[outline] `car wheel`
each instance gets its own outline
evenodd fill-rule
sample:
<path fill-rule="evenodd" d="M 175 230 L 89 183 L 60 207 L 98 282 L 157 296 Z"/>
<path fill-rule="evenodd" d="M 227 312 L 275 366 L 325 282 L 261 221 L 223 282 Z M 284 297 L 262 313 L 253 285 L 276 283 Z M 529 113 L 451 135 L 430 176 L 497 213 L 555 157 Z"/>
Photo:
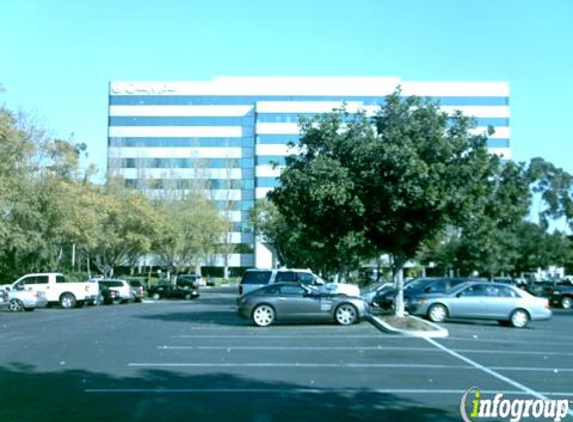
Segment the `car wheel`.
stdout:
<path fill-rule="evenodd" d="M 13 312 L 20 312 L 24 310 L 24 306 L 22 302 L 21 301 L 16 299 L 12 299 L 9 303 L 9 310 Z"/>
<path fill-rule="evenodd" d="M 252 317 L 253 321 L 257 326 L 264 327 L 271 325 L 274 321 L 275 317 L 275 312 L 273 308 L 269 305 L 259 305 L 252 311 Z"/>
<path fill-rule="evenodd" d="M 185 301 L 186 300 L 190 300 L 191 299 L 191 295 L 190 293 L 186 293 L 184 296 Z"/>
<path fill-rule="evenodd" d="M 448 315 L 448 312 L 445 306 L 441 304 L 434 304 L 429 308 L 428 313 L 427 315 L 430 321 L 439 323 L 440 322 L 444 322 Z"/>
<path fill-rule="evenodd" d="M 74 308 L 76 304 L 76 300 L 75 296 L 71 293 L 65 293 L 61 295 L 60 300 L 60 306 L 65 309 L 69 309 Z"/>
<path fill-rule="evenodd" d="M 160 295 L 158 293 L 154 293 L 152 296 L 153 301 L 154 300 L 158 300 L 160 299 Z"/>
<path fill-rule="evenodd" d="M 518 328 L 523 328 L 528 324 L 529 320 L 529 315 L 525 310 L 521 309 L 516 309 L 518 310 L 513 311 L 510 317 L 510 322 L 513 327 Z"/>
<path fill-rule="evenodd" d="M 335 319 L 338 324 L 343 325 L 351 325 L 355 323 L 358 318 L 358 313 L 356 309 L 353 305 L 345 303 L 347 304 L 342 304 L 337 307 L 335 311 Z"/>
<path fill-rule="evenodd" d="M 567 296 L 562 298 L 561 303 L 562 308 L 567 309 L 572 309 L 573 307 L 573 298 Z"/>

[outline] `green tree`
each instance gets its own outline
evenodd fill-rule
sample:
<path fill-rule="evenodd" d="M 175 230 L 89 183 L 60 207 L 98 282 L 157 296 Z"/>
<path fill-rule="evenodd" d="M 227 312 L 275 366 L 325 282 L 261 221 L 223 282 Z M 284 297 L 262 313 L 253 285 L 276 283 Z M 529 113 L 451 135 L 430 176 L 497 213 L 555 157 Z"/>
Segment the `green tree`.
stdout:
<path fill-rule="evenodd" d="M 215 204 L 208 200 L 203 190 L 191 189 L 180 197 L 173 197 L 169 200 L 165 198 L 156 202 L 156 206 L 162 217 L 161 229 L 154 244 L 154 252 L 158 254 L 163 264 L 167 266 L 174 266 L 177 273 L 186 268 L 196 268 L 210 256 L 216 252 L 225 228 L 225 224 Z"/>
<path fill-rule="evenodd" d="M 286 168 L 280 176 L 281 186 L 269 193 L 270 200 L 276 205 L 286 224 L 292 231 L 289 242 L 295 239 L 299 250 L 303 252 L 310 267 L 328 272 L 336 272 L 343 277 L 348 269 L 356 268 L 367 254 L 370 246 L 364 235 L 364 208 L 353 175 L 353 160 L 352 155 L 361 143 L 371 143 L 375 137 L 374 131 L 368 120 L 362 113 L 351 115 L 344 110 L 339 110 L 318 116 L 313 119 L 301 119 L 301 139 L 295 154 L 287 157 Z M 285 254 L 292 249 L 286 249 L 283 234 L 282 254 L 289 264 L 301 258 L 300 252 L 294 256 Z"/>
<path fill-rule="evenodd" d="M 301 123 L 302 136 L 298 155 L 287 158 L 287 169 L 281 174 L 281 186 L 269 195 L 290 226 L 299 227 L 313 247 L 313 258 L 328 265 L 352 263 L 384 253 L 393 256 L 395 280 L 398 288 L 396 314 L 403 315 L 401 270 L 406 261 L 415 257 L 423 245 L 438 237 L 449 224 L 455 224 L 471 216 L 474 209 L 491 193 L 490 179 L 496 176 L 499 162 L 488 153 L 485 134 L 471 135 L 476 122 L 458 112 L 450 116 L 440 110 L 439 105 L 433 101 L 412 97 L 403 100 L 399 90 L 387 97 L 379 113 L 370 121 L 361 113 L 350 115 L 342 109 Z"/>

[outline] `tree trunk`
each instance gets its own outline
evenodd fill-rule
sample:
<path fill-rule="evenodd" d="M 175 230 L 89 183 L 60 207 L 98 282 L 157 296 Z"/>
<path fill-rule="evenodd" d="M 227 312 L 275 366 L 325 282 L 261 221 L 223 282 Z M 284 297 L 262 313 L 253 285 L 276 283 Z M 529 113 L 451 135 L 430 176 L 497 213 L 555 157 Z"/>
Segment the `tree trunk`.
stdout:
<path fill-rule="evenodd" d="M 405 316 L 404 301 L 403 289 L 404 285 L 403 280 L 403 268 L 407 260 L 404 256 L 393 256 L 393 280 L 395 287 L 396 291 L 395 302 L 394 300 L 395 309 L 394 316 L 402 318 Z"/>

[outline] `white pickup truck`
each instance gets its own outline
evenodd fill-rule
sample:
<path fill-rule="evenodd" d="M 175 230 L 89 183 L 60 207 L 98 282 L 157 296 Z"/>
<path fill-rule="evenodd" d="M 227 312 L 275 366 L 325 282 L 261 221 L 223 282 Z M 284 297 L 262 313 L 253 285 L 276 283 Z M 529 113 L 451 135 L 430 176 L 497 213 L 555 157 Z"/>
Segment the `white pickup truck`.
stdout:
<path fill-rule="evenodd" d="M 11 285 L 1 287 L 9 291 L 17 289 L 34 291 L 43 293 L 49 303 L 58 304 L 63 308 L 70 308 L 96 302 L 99 294 L 99 286 L 97 282 L 67 282 L 63 274 L 59 273 L 35 273 L 22 276 Z"/>

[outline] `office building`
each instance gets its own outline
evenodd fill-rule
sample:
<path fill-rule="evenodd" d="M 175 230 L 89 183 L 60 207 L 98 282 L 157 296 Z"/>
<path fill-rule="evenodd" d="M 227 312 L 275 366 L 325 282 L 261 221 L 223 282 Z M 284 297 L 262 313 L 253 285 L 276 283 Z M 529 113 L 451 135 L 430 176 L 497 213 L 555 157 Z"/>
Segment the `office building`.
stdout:
<path fill-rule="evenodd" d="M 361 109 L 372 115 L 399 84 L 403 96 L 417 95 L 437 99 L 445 111 L 461 110 L 465 114 L 476 118 L 479 132 L 485 132 L 488 126 L 495 127 L 495 134 L 488 139 L 488 146 L 492 152 L 510 159 L 509 84 L 504 82 L 417 82 L 385 77 L 222 77 L 207 81 L 177 82 L 111 82 L 109 95 L 108 170 L 123 177 L 128 185 L 138 187 L 144 180 L 153 180 L 153 188 L 160 189 L 167 186 L 184 189 L 197 179 L 203 179 L 212 200 L 232 205 L 231 217 L 234 223 L 232 242 L 240 244 L 242 253 L 232 255 L 230 263 L 233 267 L 271 266 L 271 253 L 264 245 L 256 243 L 247 223 L 247 216 L 256 199 L 263 198 L 269 190 L 277 186 L 278 169 L 272 163 L 283 163 L 287 152 L 287 143 L 299 139 L 298 116 L 328 112 L 345 102 L 349 111 Z M 205 265 L 221 266 L 220 257 Z"/>

